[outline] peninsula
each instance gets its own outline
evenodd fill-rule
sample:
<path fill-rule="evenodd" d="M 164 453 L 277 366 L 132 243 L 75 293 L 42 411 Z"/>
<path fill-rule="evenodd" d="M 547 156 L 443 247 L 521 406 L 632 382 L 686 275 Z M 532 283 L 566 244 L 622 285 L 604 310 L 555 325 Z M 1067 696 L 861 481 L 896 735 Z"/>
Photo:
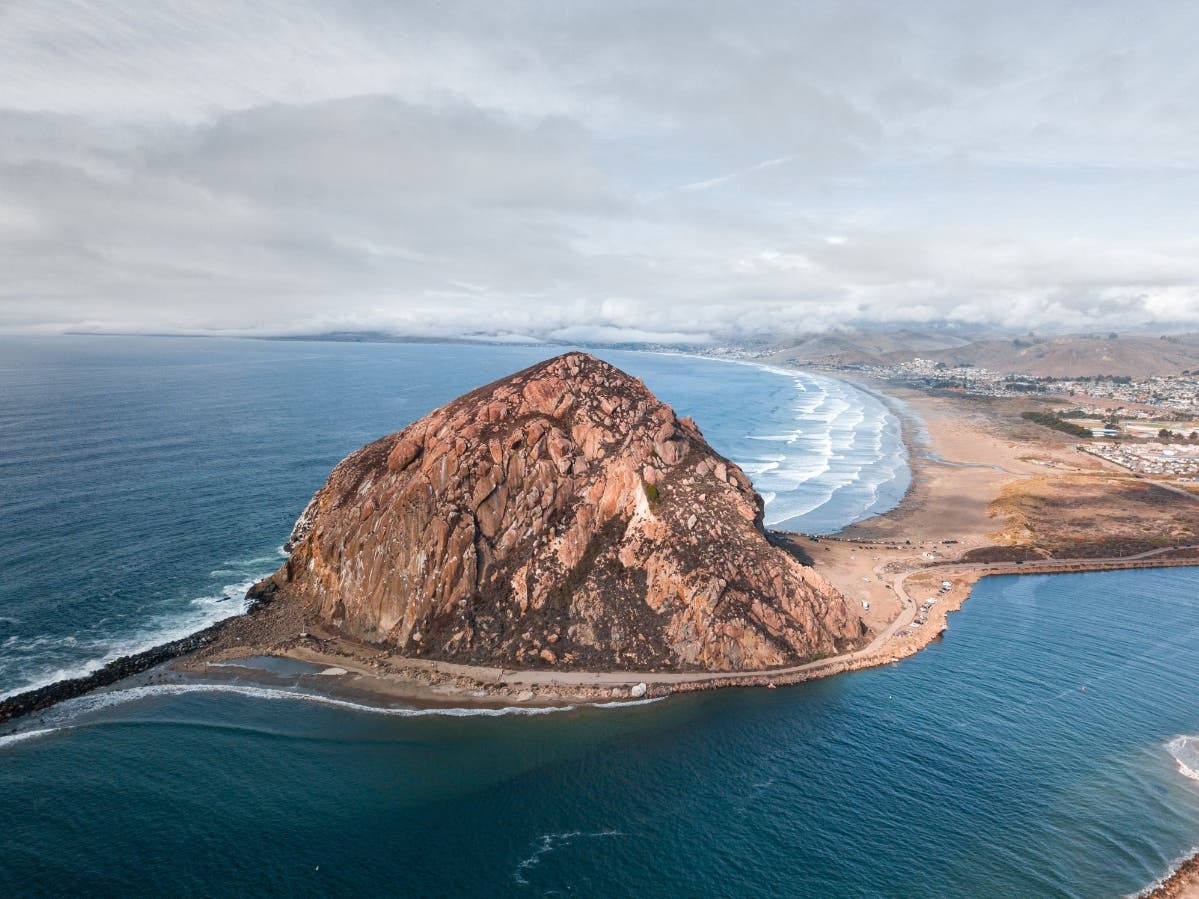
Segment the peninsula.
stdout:
<path fill-rule="evenodd" d="M 739 468 L 710 451 L 693 422 L 678 419 L 636 380 L 585 354 L 569 354 L 478 390 L 342 461 L 295 526 L 288 563 L 252 591 L 264 605 L 182 664 L 194 672 L 257 653 L 281 654 L 328 667 L 345 688 L 407 701 L 578 702 L 730 686 L 774 686 L 895 661 L 930 644 L 982 575 L 1199 564 L 1199 494 L 1143 480 L 1076 448 L 1069 437 L 1022 417 L 1018 402 L 985 402 L 888 386 L 887 395 L 905 404 L 914 480 L 900 507 L 825 538 L 764 532 L 760 500 Z"/>
<path fill-rule="evenodd" d="M 194 672 L 256 653 L 281 654 L 327 667 L 346 688 L 408 701 L 577 702 L 739 685 L 780 685 L 899 660 L 933 641 L 982 575 L 1199 564 L 1199 496 L 1179 487 L 1148 482 L 1075 447 L 1068 436 L 1022 417 L 1017 401 L 978 401 L 888 386 L 888 395 L 904 404 L 914 475 L 910 492 L 898 508 L 825 538 L 762 531 L 760 500 L 739 468 L 708 449 L 694 423 L 677 419 L 637 381 L 584 354 L 573 353 L 475 391 L 405 430 L 355 453 L 339 466 L 297 523 L 287 564 L 254 590 L 264 607 L 183 664 Z"/>
<path fill-rule="evenodd" d="M 545 685 L 596 698 L 609 695 L 605 672 L 642 672 L 688 679 L 715 674 L 726 677 L 799 666 L 862 649 L 870 638 L 859 611 L 792 549 L 771 541 L 762 526 L 763 503 L 740 468 L 710 449 L 697 426 L 656 399 L 642 382 L 587 354 L 575 352 L 554 358 L 472 392 L 353 454 L 337 466 L 295 525 L 285 565 L 251 590 L 263 610 L 224 630 L 216 642 L 184 663 L 191 669 L 256 653 L 294 656 L 382 680 L 390 673 L 409 678 L 517 670 Z"/>
<path fill-rule="evenodd" d="M 117 661 L 91 676 L 8 698 L 0 707 L 2 721 L 153 669 L 168 677 L 256 678 L 258 657 L 281 656 L 309 663 L 324 675 L 308 684 L 371 701 L 429 704 L 556 704 L 647 697 L 716 687 L 782 685 L 897 661 L 932 643 L 981 576 L 1199 564 L 1199 495 L 1193 486 L 1150 480 L 1079 448 L 1074 438 L 1023 416 L 1028 402 L 876 383 L 904 419 L 914 478 L 899 507 L 825 537 L 768 532 L 762 524 L 762 502 L 741 469 L 709 448 L 697 426 L 655 399 L 641 382 L 586 354 L 570 353 L 471 392 L 398 433 L 366 446 L 339 464 L 296 523 L 283 567 L 251 590 L 252 610 L 172 644 Z"/>

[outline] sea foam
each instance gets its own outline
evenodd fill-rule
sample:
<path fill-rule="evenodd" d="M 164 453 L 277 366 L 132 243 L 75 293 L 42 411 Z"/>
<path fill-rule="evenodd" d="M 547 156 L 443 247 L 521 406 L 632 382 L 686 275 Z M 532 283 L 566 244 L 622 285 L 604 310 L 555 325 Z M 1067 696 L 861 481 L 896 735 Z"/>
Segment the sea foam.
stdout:
<path fill-rule="evenodd" d="M 1189 735 L 1181 735 L 1169 741 L 1166 745 L 1167 750 L 1174 759 L 1181 774 L 1195 781 L 1199 781 L 1199 736 Z"/>
<path fill-rule="evenodd" d="M 573 831 L 543 834 L 537 841 L 531 854 L 519 862 L 513 873 L 514 882 L 521 886 L 528 886 L 529 882 L 525 874 L 540 863 L 542 857 L 560 847 L 568 845 L 580 838 L 597 838 L 623 836 L 622 832 L 614 830 L 605 830 L 596 832 Z"/>
<path fill-rule="evenodd" d="M 591 708 L 606 710 L 636 707 L 659 702 L 666 697 L 653 697 L 631 700 L 618 700 L 580 705 L 528 707 L 510 706 L 495 708 L 440 707 L 426 708 L 374 706 L 310 692 L 234 684 L 155 684 L 90 694 L 67 701 L 54 710 L 52 720 L 59 722 L 53 726 L 20 731 L 0 736 L 0 750 L 22 742 L 76 727 L 78 718 L 127 704 L 158 697 L 172 697 L 199 694 L 224 694 L 259 700 L 307 702 L 362 713 L 402 718 L 459 718 L 551 715 Z"/>
<path fill-rule="evenodd" d="M 260 700 L 306 702 L 370 714 L 408 718 L 421 717 L 498 717 L 512 715 L 534 716 L 566 712 L 582 708 L 616 709 L 639 706 L 661 701 L 662 696 L 631 700 L 619 700 L 583 705 L 544 706 L 536 707 L 508 706 L 497 708 L 438 707 L 426 708 L 377 706 L 304 691 L 238 684 L 183 683 L 144 685 L 89 694 L 63 703 L 58 714 L 70 719 L 121 705 L 158 697 L 171 697 L 198 694 L 225 694 Z"/>
<path fill-rule="evenodd" d="M 63 729 L 58 727 L 52 727 L 50 728 L 43 728 L 34 730 L 20 731 L 10 734 L 0 736 L 0 750 L 17 743 L 47 735 Z"/>
<path fill-rule="evenodd" d="M 1 699 L 70 679 L 87 677 L 118 658 L 136 654 L 190 635 L 228 618 L 243 614 L 249 606 L 246 594 L 250 587 L 274 569 L 260 569 L 260 573 L 247 575 L 243 572 L 254 563 L 259 565 L 272 559 L 261 557 L 233 564 L 243 566 L 240 579 L 224 585 L 212 592 L 187 600 L 185 608 L 163 613 L 157 620 L 124 637 L 104 636 L 81 640 L 75 636 L 46 635 L 22 638 L 15 635 L 5 640 L 0 646 L 11 651 L 2 661 L 20 678 L 15 685 L 0 691 Z M 45 664 L 49 657 L 37 649 L 60 649 L 64 647 L 78 648 L 83 659 L 74 664 L 62 665 Z"/>

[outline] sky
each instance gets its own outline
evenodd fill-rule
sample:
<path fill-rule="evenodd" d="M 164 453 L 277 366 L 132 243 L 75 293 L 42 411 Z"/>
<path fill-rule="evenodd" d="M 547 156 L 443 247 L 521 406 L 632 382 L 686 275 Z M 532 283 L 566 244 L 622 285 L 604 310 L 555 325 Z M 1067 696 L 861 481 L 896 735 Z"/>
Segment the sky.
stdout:
<path fill-rule="evenodd" d="M 1199 325 L 1199 10 L 1193 2 L 720 2 L 372 2 L 129 0 L 109 2 L 0 0 L 0 332 L 129 331 L 288 335 L 364 329 L 419 336 L 488 336 L 592 342 L 703 342 L 784 337 L 843 326 L 958 326 L 1078 331 Z"/>

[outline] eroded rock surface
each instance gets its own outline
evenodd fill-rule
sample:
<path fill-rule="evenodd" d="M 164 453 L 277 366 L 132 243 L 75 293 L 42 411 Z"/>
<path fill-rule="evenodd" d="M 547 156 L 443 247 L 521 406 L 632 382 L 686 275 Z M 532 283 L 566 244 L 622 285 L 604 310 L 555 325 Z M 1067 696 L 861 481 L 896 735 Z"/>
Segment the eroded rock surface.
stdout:
<path fill-rule="evenodd" d="M 768 542 L 762 530 L 762 502 L 742 470 L 710 449 L 695 424 L 656 399 L 640 381 L 584 353 L 568 353 L 471 392 L 400 431 L 364 447 L 339 464 L 295 525 L 287 563 L 270 580 L 285 593 L 310 601 L 322 619 L 350 636 L 420 657 L 490 665 L 604 670 L 659 668 L 743 671 L 788 665 L 862 644 L 865 629 L 840 595 L 820 576 Z"/>

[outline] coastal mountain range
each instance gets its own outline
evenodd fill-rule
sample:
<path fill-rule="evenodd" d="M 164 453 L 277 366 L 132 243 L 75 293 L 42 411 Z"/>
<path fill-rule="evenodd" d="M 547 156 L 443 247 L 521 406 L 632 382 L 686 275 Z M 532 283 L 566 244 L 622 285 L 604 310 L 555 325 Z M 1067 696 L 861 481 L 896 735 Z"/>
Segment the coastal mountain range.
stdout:
<path fill-rule="evenodd" d="M 1185 332 L 1156 334 L 1138 333 L 1038 334 L 1005 332 L 995 328 L 974 329 L 949 324 L 924 328 L 840 328 L 772 340 L 760 337 L 737 339 L 719 345 L 606 341 L 586 345 L 613 348 L 690 352 L 702 355 L 747 355 L 774 363 L 800 367 L 891 366 L 921 358 L 951 366 L 965 365 L 1019 375 L 1060 378 L 1122 376 L 1140 379 L 1199 371 L 1199 333 Z M 270 338 L 285 340 L 314 340 L 340 342 L 447 342 L 490 345 L 496 343 L 544 343 L 532 337 L 472 335 L 432 338 L 373 331 L 356 331 Z"/>
<path fill-rule="evenodd" d="M 642 382 L 587 354 L 572 351 L 475 390 L 397 432 L 362 448 L 338 464 L 294 527 L 287 562 L 255 591 L 280 595 L 348 638 L 414 657 L 487 665 L 586 669 L 750 671 L 793 664 L 862 646 L 868 630 L 844 598 L 815 571 L 769 541 L 763 529 L 763 503 L 740 468 L 711 449 L 695 424 L 656 399 Z"/>
<path fill-rule="evenodd" d="M 1105 376 L 1125 376 L 1140 379 L 1199 370 L 1199 333 L 1155 336 L 1102 334 L 1043 336 L 1032 335 L 990 336 L 968 339 L 964 334 L 906 330 L 882 333 L 849 330 L 808 336 L 784 342 L 773 349 L 769 357 L 773 362 L 801 365 L 896 365 L 918 357 L 952 366 L 967 365 L 1005 373 L 1058 378 Z"/>

